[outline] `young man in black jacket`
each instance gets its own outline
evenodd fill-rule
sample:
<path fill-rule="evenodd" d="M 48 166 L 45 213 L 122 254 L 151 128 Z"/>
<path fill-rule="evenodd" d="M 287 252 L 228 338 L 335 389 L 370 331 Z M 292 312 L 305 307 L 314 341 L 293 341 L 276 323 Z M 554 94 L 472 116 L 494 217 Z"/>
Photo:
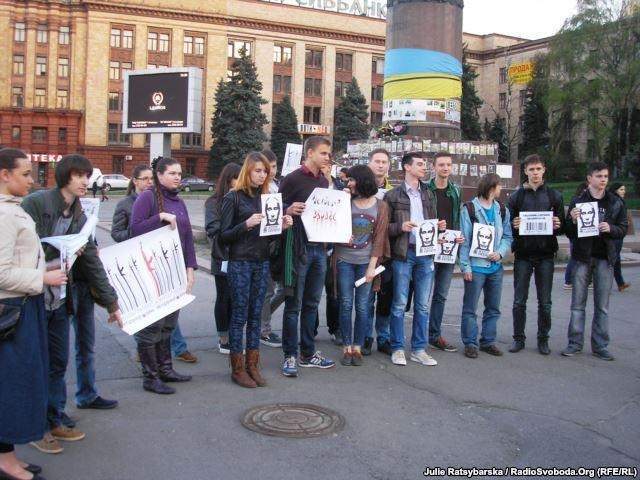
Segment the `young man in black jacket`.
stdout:
<path fill-rule="evenodd" d="M 551 325 L 551 297 L 554 269 L 554 257 L 558 250 L 557 235 L 561 234 L 564 215 L 562 195 L 556 190 L 549 188 L 544 182 L 545 162 L 536 154 L 527 156 L 524 160 L 523 166 L 527 181 L 509 197 L 508 205 L 513 227 L 513 237 L 512 250 L 515 256 L 514 271 L 513 334 L 514 342 L 509 351 L 515 353 L 525 348 L 526 307 L 531 277 L 534 274 L 538 303 L 538 326 L 537 339 L 539 352 L 544 355 L 549 355 L 548 337 Z M 535 234 L 538 225 L 532 225 L 533 231 L 522 223 L 521 212 L 553 212 L 551 234 Z M 527 234 L 520 236 L 519 229 L 523 226 Z"/>
<path fill-rule="evenodd" d="M 601 359 L 610 361 L 614 359 L 607 349 L 609 341 L 608 324 L 608 308 L 613 276 L 613 269 L 617 256 L 616 246 L 614 240 L 623 238 L 627 234 L 628 223 L 626 209 L 623 201 L 617 196 L 606 190 L 609 177 L 608 166 L 600 161 L 588 165 L 587 186 L 583 193 L 572 199 L 566 219 L 566 234 L 573 242 L 572 256 L 576 261 L 573 277 L 573 285 L 571 307 L 571 316 L 568 332 L 568 346 L 561 354 L 570 357 L 581 352 L 583 347 L 585 323 L 585 308 L 587 299 L 589 280 L 593 278 L 594 314 L 592 323 L 591 346 L 593 355 Z M 597 202 L 598 210 L 598 236 L 585 236 L 578 239 L 578 224 L 582 212 L 575 204 Z"/>

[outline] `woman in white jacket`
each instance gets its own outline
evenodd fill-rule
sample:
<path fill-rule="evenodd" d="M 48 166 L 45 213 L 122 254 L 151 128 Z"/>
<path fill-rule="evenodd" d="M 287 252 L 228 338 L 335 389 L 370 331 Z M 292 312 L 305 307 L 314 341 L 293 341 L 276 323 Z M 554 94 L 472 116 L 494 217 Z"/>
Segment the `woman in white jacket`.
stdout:
<path fill-rule="evenodd" d="M 52 271 L 45 271 L 44 257 L 33 219 L 21 208 L 22 197 L 28 194 L 33 183 L 31 164 L 23 151 L 5 148 L 0 150 L 0 224 L 2 228 L 0 241 L 0 406 L 0 478 L 14 480 L 43 479 L 39 474 L 42 468 L 19 461 L 15 456 L 14 445 L 40 440 L 47 429 L 46 420 L 48 372 L 47 339 L 44 304 L 42 294 L 44 285 L 60 286 L 66 283 L 66 275 L 58 268 Z M 12 312 L 16 307 L 20 310 L 17 322 Z"/>

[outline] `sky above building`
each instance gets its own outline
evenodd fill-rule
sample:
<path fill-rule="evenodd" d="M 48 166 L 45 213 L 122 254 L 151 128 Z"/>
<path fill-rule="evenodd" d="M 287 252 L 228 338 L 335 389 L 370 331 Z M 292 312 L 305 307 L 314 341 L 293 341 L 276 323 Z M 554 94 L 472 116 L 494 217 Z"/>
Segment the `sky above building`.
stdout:
<path fill-rule="evenodd" d="M 576 0 L 465 0 L 464 17 L 464 31 L 469 33 L 482 34 L 497 33 L 530 39 L 536 39 L 550 36 L 558 32 L 566 19 L 576 13 Z"/>

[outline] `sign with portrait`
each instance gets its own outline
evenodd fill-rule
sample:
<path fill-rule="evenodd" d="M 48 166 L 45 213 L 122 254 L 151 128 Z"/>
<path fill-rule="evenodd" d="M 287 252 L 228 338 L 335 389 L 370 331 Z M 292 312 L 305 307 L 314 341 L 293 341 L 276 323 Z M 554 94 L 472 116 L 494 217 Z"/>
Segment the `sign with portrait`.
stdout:
<path fill-rule="evenodd" d="M 600 222 L 599 217 L 599 211 L 597 202 L 586 202 L 584 203 L 577 203 L 576 206 L 580 212 L 577 223 L 578 238 L 598 236 L 600 234 L 598 226 Z"/>
<path fill-rule="evenodd" d="M 461 232 L 454 230 L 447 230 L 439 235 L 438 250 L 433 260 L 437 263 L 454 264 L 457 256 L 459 245 L 456 241 L 457 238 L 461 236 Z"/>
<path fill-rule="evenodd" d="M 260 236 L 266 236 L 277 235 L 282 232 L 283 215 L 282 198 L 281 193 L 275 193 L 273 194 L 265 194 L 261 195 L 262 213 L 263 217 L 260 226 Z"/>
<path fill-rule="evenodd" d="M 439 249 L 437 240 L 438 236 L 438 219 L 428 219 L 430 220 L 425 220 L 415 229 L 416 243 L 416 256 L 424 256 L 435 255 Z"/>
<path fill-rule="evenodd" d="M 495 227 L 491 225 L 487 225 L 478 223 L 474 223 L 473 226 L 472 241 L 470 253 L 470 257 L 486 258 L 494 251 L 495 239 Z"/>

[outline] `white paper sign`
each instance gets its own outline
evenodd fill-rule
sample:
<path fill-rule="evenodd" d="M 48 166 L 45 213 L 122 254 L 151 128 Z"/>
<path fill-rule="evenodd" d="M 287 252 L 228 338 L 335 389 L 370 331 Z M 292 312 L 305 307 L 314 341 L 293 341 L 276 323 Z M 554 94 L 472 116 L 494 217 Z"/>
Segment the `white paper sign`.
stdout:
<path fill-rule="evenodd" d="M 500 177 L 504 179 L 508 178 L 512 178 L 512 165 L 508 164 L 496 164 L 496 172 Z M 494 153 L 490 153 L 491 156 Z"/>
<path fill-rule="evenodd" d="M 366 281 L 366 277 L 363 277 L 355 281 L 355 287 L 357 288 L 363 285 Z M 376 276 L 384 272 L 385 271 L 385 267 L 381 265 L 376 268 L 374 272 Z"/>
<path fill-rule="evenodd" d="M 351 200 L 350 195 L 343 191 L 320 188 L 316 187 L 305 203 L 305 208 L 301 218 L 309 241 L 314 242 L 337 243 L 349 243 L 352 233 Z"/>
<path fill-rule="evenodd" d="M 178 231 L 166 226 L 148 233 L 111 246 L 101 250 L 100 257 L 111 285 L 116 290 L 124 325 L 123 330 L 131 335 L 190 303 L 195 297 L 186 293 L 187 284 L 186 269 Z"/>
<path fill-rule="evenodd" d="M 375 196 L 376 196 L 377 199 L 383 200 L 384 198 L 384 196 L 388 190 L 383 188 L 379 188 L 378 191 Z"/>
<path fill-rule="evenodd" d="M 283 176 L 285 176 L 299 168 L 301 162 L 303 145 L 287 143 L 285 155 L 283 162 L 283 166 L 281 174 Z"/>
<path fill-rule="evenodd" d="M 487 258 L 489 254 L 494 251 L 495 237 L 495 227 L 491 225 L 487 225 L 478 223 L 474 223 L 473 226 L 472 241 L 470 253 L 470 257 Z"/>
<path fill-rule="evenodd" d="M 521 220 L 520 222 L 519 233 L 520 236 L 542 235 L 553 235 L 553 211 L 545 211 L 533 212 L 529 211 L 525 212 L 520 211 L 519 215 Z"/>
<path fill-rule="evenodd" d="M 439 239 L 440 241 L 438 245 L 439 249 L 434 258 L 434 262 L 438 263 L 453 264 L 455 263 L 459 246 L 455 239 L 461 236 L 461 232 L 454 230 L 447 230 L 439 235 Z"/>
<path fill-rule="evenodd" d="M 260 225 L 260 236 L 266 236 L 277 235 L 282 232 L 283 215 L 282 196 L 279 192 L 272 194 L 265 194 L 261 195 L 262 212 L 263 218 Z"/>
<path fill-rule="evenodd" d="M 94 216 L 98 219 L 101 200 L 97 198 L 92 198 L 84 197 L 80 199 L 81 206 L 84 212 L 86 217 Z M 96 227 L 93 228 L 92 234 L 92 238 L 96 239 Z"/>
<path fill-rule="evenodd" d="M 422 256 L 435 255 L 438 251 L 438 245 L 437 241 L 438 235 L 438 219 L 430 219 L 424 221 L 414 230 L 416 239 L 416 256 Z"/>
<path fill-rule="evenodd" d="M 577 203 L 576 206 L 580 211 L 580 215 L 577 222 L 578 232 L 578 238 L 597 236 L 600 234 L 598 226 L 600 222 L 599 217 L 599 211 L 597 202 L 586 202 L 584 203 Z"/>

